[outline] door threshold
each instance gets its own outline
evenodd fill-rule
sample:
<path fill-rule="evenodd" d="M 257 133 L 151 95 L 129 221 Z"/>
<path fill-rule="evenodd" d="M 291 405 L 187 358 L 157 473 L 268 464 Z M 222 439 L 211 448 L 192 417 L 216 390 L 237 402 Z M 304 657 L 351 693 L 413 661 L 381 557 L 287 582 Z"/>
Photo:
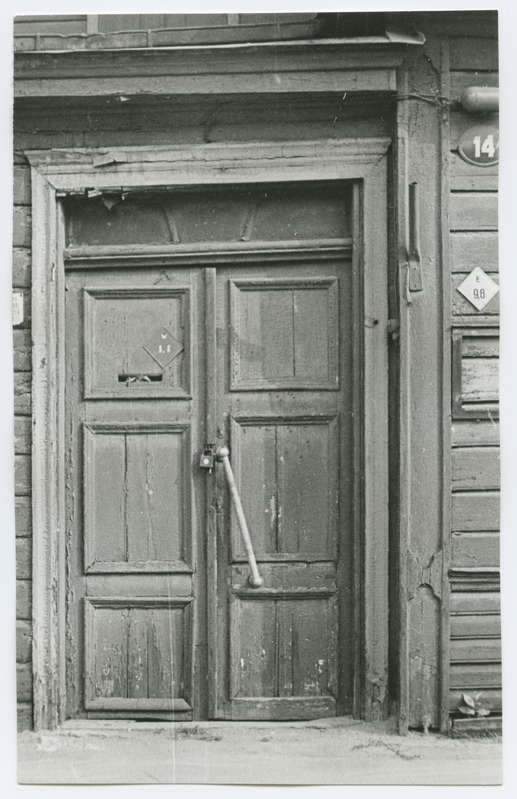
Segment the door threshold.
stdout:
<path fill-rule="evenodd" d="M 248 720 L 242 721 L 220 720 L 168 721 L 142 721 L 126 719 L 108 720 L 89 719 L 67 720 L 53 732 L 64 732 L 62 733 L 88 731 L 105 732 L 126 732 L 151 731 L 192 730 L 236 729 L 255 728 L 264 729 L 269 728 L 282 729 L 295 728 L 321 728 L 353 726 L 365 723 L 350 716 L 341 716 L 307 720 Z"/>

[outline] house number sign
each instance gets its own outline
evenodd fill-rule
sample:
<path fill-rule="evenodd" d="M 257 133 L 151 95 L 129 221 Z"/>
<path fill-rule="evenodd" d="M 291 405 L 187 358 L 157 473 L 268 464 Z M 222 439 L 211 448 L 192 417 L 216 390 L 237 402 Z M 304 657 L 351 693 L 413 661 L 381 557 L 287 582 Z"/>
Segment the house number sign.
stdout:
<path fill-rule="evenodd" d="M 183 346 L 166 327 L 156 331 L 152 338 L 143 348 L 163 370 L 164 368 L 183 351 Z"/>
<path fill-rule="evenodd" d="M 464 132 L 460 139 L 458 146 L 459 153 L 464 160 L 470 164 L 482 167 L 487 167 L 497 164 L 499 159 L 499 134 L 498 129 L 494 126 L 485 126 L 473 127 Z"/>
<path fill-rule="evenodd" d="M 499 291 L 499 287 L 492 278 L 483 271 L 480 267 L 476 267 L 458 287 L 458 291 L 480 312 Z"/>

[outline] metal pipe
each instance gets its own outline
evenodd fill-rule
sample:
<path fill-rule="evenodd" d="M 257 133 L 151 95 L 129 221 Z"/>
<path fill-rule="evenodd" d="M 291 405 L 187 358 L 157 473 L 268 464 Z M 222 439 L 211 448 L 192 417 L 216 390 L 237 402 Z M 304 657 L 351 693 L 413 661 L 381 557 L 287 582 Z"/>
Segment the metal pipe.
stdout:
<path fill-rule="evenodd" d="M 259 588 L 263 585 L 264 581 L 259 573 L 247 524 L 229 458 L 229 448 L 221 444 L 216 451 L 216 459 L 222 462 L 237 517 L 251 572 L 248 581 L 251 587 L 255 588 Z"/>
<path fill-rule="evenodd" d="M 465 111 L 473 113 L 482 113 L 497 112 L 499 109 L 499 87 L 475 86 L 471 86 L 463 91 L 460 101 Z"/>

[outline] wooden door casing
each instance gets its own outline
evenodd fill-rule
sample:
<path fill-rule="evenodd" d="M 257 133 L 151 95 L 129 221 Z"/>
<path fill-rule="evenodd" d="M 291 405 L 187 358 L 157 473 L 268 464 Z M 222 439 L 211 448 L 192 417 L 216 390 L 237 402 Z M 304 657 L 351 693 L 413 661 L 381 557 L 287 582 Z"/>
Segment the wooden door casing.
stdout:
<path fill-rule="evenodd" d="M 386 320 L 386 310 L 383 279 L 386 265 L 382 245 L 385 215 L 384 193 L 385 183 L 385 162 L 372 157 L 374 153 L 382 154 L 385 150 L 386 144 L 385 140 L 377 142 L 373 141 L 359 147 L 360 154 L 356 158 L 355 153 L 350 159 L 348 150 L 344 151 L 344 158 L 342 162 L 335 159 L 337 151 L 327 152 L 328 148 L 315 152 L 315 157 L 322 158 L 321 163 L 325 163 L 325 171 L 317 173 L 313 164 L 307 160 L 300 161 L 291 154 L 279 153 L 288 168 L 297 168 L 289 174 L 296 175 L 295 181 L 303 174 L 305 180 L 318 180 L 322 174 L 330 178 L 357 179 L 364 182 L 357 185 L 353 195 L 359 199 L 359 203 L 353 202 L 357 219 L 354 223 L 354 242 L 360 245 L 355 250 L 353 271 L 355 284 L 354 294 L 358 299 L 354 311 L 355 323 L 354 369 L 360 364 L 361 346 L 357 347 L 357 342 L 362 343 L 364 338 L 364 350 L 366 357 L 366 381 L 369 386 L 374 372 L 379 377 L 381 390 L 375 397 L 370 393 L 365 393 L 363 398 L 362 388 L 355 386 L 354 391 L 355 400 L 354 405 L 359 411 L 363 419 L 364 429 L 354 434 L 354 441 L 367 440 L 366 457 L 367 462 L 373 453 L 372 446 L 373 441 L 378 443 L 386 440 L 383 434 L 386 417 L 377 414 L 377 409 L 382 408 L 385 398 L 384 368 L 386 363 L 385 358 L 384 341 L 382 333 Z M 98 275 L 111 267 L 115 268 L 117 274 L 122 274 L 121 267 L 131 269 L 131 274 L 135 274 L 139 264 L 151 278 L 151 269 L 155 268 L 152 285 L 166 280 L 163 267 L 169 264 L 175 270 L 184 263 L 195 263 L 200 266 L 204 264 L 208 266 L 205 270 L 206 298 L 206 310 L 215 309 L 215 295 L 212 289 L 215 284 L 210 276 L 215 270 L 209 266 L 211 258 L 206 248 L 201 248 L 198 255 L 195 244 L 184 247 L 165 247 L 158 250 L 144 245 L 141 249 L 137 247 L 110 246 L 108 241 L 104 246 L 91 246 L 86 244 L 75 251 L 71 249 L 60 250 L 63 241 L 62 228 L 59 228 L 60 237 L 57 243 L 59 259 L 64 255 L 67 271 L 79 271 L 86 268 L 85 275 Z M 381 567 L 385 560 L 386 552 L 383 547 L 382 536 L 383 524 L 371 526 L 376 517 L 381 520 L 377 515 L 384 504 L 386 485 L 382 478 L 382 471 L 378 470 L 377 465 L 383 468 L 384 462 L 384 449 L 381 445 L 382 452 L 375 459 L 375 466 L 372 479 L 368 468 L 368 478 L 364 495 L 366 516 L 360 515 L 366 525 L 365 534 L 373 536 L 367 548 L 364 564 L 367 582 L 373 578 L 375 583 L 375 594 L 376 600 L 384 594 L 387 583 L 383 576 L 388 572 Z M 231 250 L 215 245 L 213 264 L 221 264 L 227 262 L 244 263 L 248 258 L 252 264 L 264 261 L 263 254 L 274 262 L 286 260 L 292 262 L 296 260 L 305 261 L 311 260 L 312 256 L 331 258 L 342 252 L 343 248 L 350 250 L 351 238 L 330 243 L 327 239 L 321 248 L 315 238 L 308 242 L 307 252 L 304 251 L 305 242 L 298 241 L 277 247 L 274 242 L 263 248 L 258 244 L 233 246 Z M 356 637 L 354 659 L 356 663 L 364 657 L 363 644 L 367 657 L 364 678 L 367 693 L 364 698 L 366 716 L 368 716 L 372 698 L 370 694 L 372 680 L 378 683 L 374 673 L 382 674 L 387 639 L 381 639 L 376 631 L 386 630 L 385 622 L 387 605 L 385 602 L 381 605 L 376 604 L 378 616 L 373 618 L 367 610 L 365 617 L 365 623 L 363 627 L 362 616 L 363 610 L 356 607 L 354 611 L 354 622 L 347 634 L 347 639 L 351 641 Z M 218 667 L 217 660 L 214 656 L 213 623 L 211 596 L 207 604 L 208 620 L 208 639 L 204 628 L 203 617 L 199 621 L 195 639 L 191 648 L 195 660 L 199 649 L 198 667 L 204 659 L 201 653 L 202 645 L 208 646 L 208 670 L 211 675 L 215 675 Z M 183 175 L 183 162 L 178 162 L 162 175 L 156 176 L 149 174 L 144 164 L 142 175 L 132 174 L 133 168 L 132 163 L 123 171 L 128 173 L 128 179 L 134 185 L 152 186 L 161 184 L 168 185 L 165 177 L 170 171 L 178 173 L 180 183 L 191 183 L 191 173 Z M 70 175 L 70 179 L 60 173 L 61 165 L 52 163 L 49 168 L 51 175 L 51 186 L 45 197 L 50 209 L 54 195 L 54 183 L 67 187 L 69 182 L 79 185 L 87 179 L 79 163 L 66 173 Z M 212 558 L 214 547 L 212 532 L 218 509 L 211 496 L 208 510 L 209 532 L 207 541 L 208 549 L 208 563 L 202 564 L 203 545 L 199 550 L 202 559 L 198 563 L 200 572 L 208 568 L 209 586 L 214 585 L 213 574 L 217 572 L 218 566 Z M 364 254 L 365 261 L 364 294 L 363 293 L 363 278 L 361 274 L 363 235 L 362 231 L 363 213 L 365 218 L 372 220 L 376 217 L 380 222 L 380 227 L 376 228 L 378 235 L 368 239 L 368 245 Z M 210 370 L 210 364 L 216 360 L 211 357 L 215 354 L 214 340 L 207 336 L 205 355 L 207 395 L 210 396 L 210 387 L 215 388 L 216 384 L 214 380 L 215 368 Z M 192 441 L 192 452 L 205 441 L 215 441 L 216 421 L 212 408 L 206 407 L 206 435 L 196 442 Z M 63 636 L 56 651 L 62 653 L 62 670 L 56 672 L 56 678 L 63 681 L 60 696 L 65 697 L 64 670 L 65 659 L 72 660 L 69 648 L 66 654 L 64 647 L 71 633 L 62 626 Z M 362 491 L 361 484 L 362 457 L 358 457 L 360 450 L 354 445 L 354 494 L 356 501 Z M 56 587 L 63 607 L 69 604 L 70 596 L 68 592 L 70 584 L 69 574 L 70 570 L 67 565 L 67 573 L 63 572 Z M 64 282 L 57 284 L 55 293 L 51 284 L 45 296 L 51 304 L 65 298 Z M 349 581 L 348 588 L 359 596 L 355 589 L 360 585 L 362 569 L 361 556 L 355 566 L 354 578 Z M 58 402 L 55 414 L 51 414 L 49 426 L 57 419 L 61 418 L 65 423 L 64 412 L 64 395 L 56 397 Z M 356 668 L 353 691 L 355 712 L 361 713 L 359 687 Z M 40 597 L 36 606 L 42 619 L 49 610 L 53 631 L 57 618 L 50 609 L 45 607 Z M 42 500 L 46 499 L 50 502 L 55 493 L 51 490 L 44 490 L 46 483 L 39 486 L 43 493 L 37 506 L 42 510 Z M 66 718 L 65 707 L 60 700 L 56 706 L 52 705 L 47 714 L 50 719 L 56 707 L 59 707 L 59 720 Z M 194 710 L 194 716 L 200 718 L 207 717 L 201 705 L 203 700 L 199 699 L 200 694 L 193 690 L 194 700 L 199 700 L 198 710 Z M 238 182 L 245 182 L 248 168 L 237 166 L 234 173 Z M 42 281 L 41 264 L 46 263 L 47 250 L 37 260 L 38 286 Z M 262 151 L 256 155 L 263 171 L 258 173 L 269 179 L 269 164 L 262 163 Z M 359 516 L 355 521 L 355 542 L 364 538 Z M 57 472 L 58 486 L 62 487 L 64 498 L 65 494 L 65 468 L 62 475 L 58 468 Z M 47 166 L 40 167 L 38 160 L 39 154 L 33 154 L 34 163 L 39 164 L 35 169 L 35 181 L 39 180 L 39 170 L 45 171 Z M 65 506 L 60 504 L 58 500 L 58 518 L 63 521 L 59 529 L 64 529 Z M 36 214 L 36 227 L 39 235 L 43 235 L 42 217 L 38 210 Z M 368 320 L 373 319 L 378 328 L 366 326 L 363 333 L 362 322 L 364 312 Z M 55 363 L 60 363 L 65 350 L 58 350 L 55 362 L 50 355 L 49 363 L 54 370 Z M 51 334 L 50 339 L 43 349 L 53 353 L 56 341 Z M 43 388 L 40 381 L 36 381 L 36 398 L 42 400 Z M 67 534 L 66 551 L 63 547 L 63 564 L 65 564 L 64 554 L 74 548 Z M 48 539 L 49 545 L 54 546 L 56 537 L 49 532 Z M 43 674 L 44 682 L 38 695 L 42 694 L 49 683 Z M 199 325 L 199 314 L 196 334 L 200 333 L 205 324 Z M 364 414 L 363 400 L 372 413 Z M 39 724 L 43 723 L 43 710 L 38 714 Z M 199 677 L 201 685 L 206 685 L 206 669 L 204 678 Z M 198 492 L 196 490 L 193 504 L 197 503 Z M 213 707 L 213 695 L 209 700 L 209 706 Z M 200 594 L 203 590 L 202 581 L 199 581 Z M 72 683 L 76 680 L 77 674 L 72 674 Z M 192 612 L 196 628 L 196 612 Z M 96 281 L 92 280 L 90 286 L 96 287 Z M 194 536 L 192 548 L 196 548 L 196 541 Z M 190 587 L 182 594 L 192 593 Z M 41 676 L 42 672 L 38 665 L 37 673 Z M 208 717 L 213 717 L 213 712 L 209 710 Z M 63 446 L 57 439 L 58 449 Z M 372 560 L 374 548 L 377 553 Z M 37 550 L 41 556 L 42 551 L 41 547 Z M 375 706 L 381 707 L 375 699 Z M 41 324 L 36 329 L 41 332 Z M 135 585 L 140 580 L 135 577 Z M 109 713 L 110 718 L 117 714 Z M 273 169 L 272 175 L 279 171 Z M 378 213 L 378 218 L 374 213 L 375 209 Z M 94 718 L 96 713 L 89 713 Z M 61 259 L 60 268 L 64 265 Z M 373 659 L 369 660 L 368 652 Z M 158 176 L 158 184 L 154 183 Z M 220 182 L 228 182 L 225 178 Z M 91 271 L 92 267 L 99 271 Z M 331 164 L 333 169 L 328 172 Z M 37 183 L 38 190 L 42 187 Z M 197 340 L 202 340 L 202 334 Z M 364 541 L 370 541 L 367 536 Z M 102 598 L 101 593 L 96 598 Z M 281 175 L 288 175 L 287 171 Z M 61 462 L 65 463 L 64 456 Z M 382 551 L 377 550 L 379 545 Z M 45 305 L 46 300 L 40 304 Z M 68 556 L 66 562 L 70 563 Z M 48 469 L 43 472 L 48 474 Z"/>

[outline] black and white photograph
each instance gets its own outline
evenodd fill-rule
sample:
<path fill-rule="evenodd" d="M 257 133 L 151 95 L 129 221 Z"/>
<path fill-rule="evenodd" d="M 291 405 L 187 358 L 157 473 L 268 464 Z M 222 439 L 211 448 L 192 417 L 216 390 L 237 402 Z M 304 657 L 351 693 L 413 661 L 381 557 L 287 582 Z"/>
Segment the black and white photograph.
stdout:
<path fill-rule="evenodd" d="M 516 20 L 491 4 L 313 5 L 134 3 L 100 5 L 16 6 L 8 21 L 12 75 L 4 81 L 12 123 L 3 178 L 14 187 L 3 221 L 7 243 L 12 217 L 12 246 L 5 253 L 6 369 L 12 388 L 4 389 L 6 548 L 16 554 L 6 572 L 16 594 L 4 628 L 17 645 L 7 649 L 9 717 L 2 732 L 12 743 L 14 781 L 26 786 L 117 786 L 141 786 L 256 786 L 311 786 L 323 796 L 330 786 L 377 786 L 509 787 L 503 777 L 503 724 L 511 737 L 516 708 L 504 712 L 512 671 L 502 681 L 502 646 L 511 666 L 512 596 L 505 606 L 510 635 L 501 635 L 501 565 L 516 526 L 501 509 L 500 443 L 510 444 L 504 421 L 516 404 L 499 398 L 513 347 L 503 325 L 503 370 L 499 370 L 500 310 L 511 316 L 516 294 L 505 281 L 515 256 L 497 242 L 504 206 L 499 200 L 499 33 Z M 510 70 L 503 71 L 501 104 L 513 105 Z M 516 145 L 503 127 L 504 155 Z"/>

